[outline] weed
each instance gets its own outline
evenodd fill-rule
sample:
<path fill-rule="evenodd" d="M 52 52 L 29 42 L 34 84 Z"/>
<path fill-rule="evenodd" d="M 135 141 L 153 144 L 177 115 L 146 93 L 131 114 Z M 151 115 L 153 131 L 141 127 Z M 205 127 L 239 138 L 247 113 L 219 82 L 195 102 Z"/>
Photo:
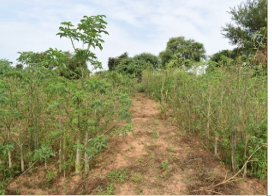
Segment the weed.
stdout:
<path fill-rule="evenodd" d="M 100 189 L 98 193 L 98 195 L 114 195 L 114 192 L 115 188 L 114 184 L 110 183 L 108 183 L 106 189 L 107 190 Z"/>
<path fill-rule="evenodd" d="M 162 162 L 161 167 L 163 170 L 167 170 L 169 168 L 169 164 L 166 160 L 165 162 Z"/>
<path fill-rule="evenodd" d="M 136 148 L 134 146 L 130 146 L 130 149 L 133 150 Z"/>
<path fill-rule="evenodd" d="M 142 189 L 140 187 L 136 187 L 135 186 L 134 191 L 137 195 L 143 195 L 144 194 Z"/>
<path fill-rule="evenodd" d="M 167 148 L 168 153 L 169 152 L 171 152 L 175 153 L 176 151 L 174 147 L 170 144 Z"/>
<path fill-rule="evenodd" d="M 157 126 L 158 125 L 158 121 L 154 118 L 151 120 L 153 120 L 153 124 Z"/>
<path fill-rule="evenodd" d="M 55 180 L 57 176 L 57 172 L 56 169 L 50 169 L 46 171 L 46 181 L 48 186 L 50 187 Z"/>
<path fill-rule="evenodd" d="M 145 142 L 144 145 L 145 148 L 149 147 L 148 146 L 147 142 Z"/>
<path fill-rule="evenodd" d="M 4 189 L 4 186 L 1 182 L 0 185 L 0 195 L 5 195 L 6 193 Z"/>
<path fill-rule="evenodd" d="M 141 173 L 134 173 L 131 179 L 132 181 L 138 183 L 136 182 L 141 182 L 142 181 L 142 177 Z"/>
<path fill-rule="evenodd" d="M 151 153 L 151 159 L 154 160 L 155 160 L 155 155 L 152 151 Z"/>
<path fill-rule="evenodd" d="M 23 186 L 27 188 L 32 188 L 32 187 L 26 180 L 24 183 L 23 181 Z"/>
<path fill-rule="evenodd" d="M 153 132 L 149 132 L 149 136 L 154 139 L 160 138 L 159 137 L 159 133 L 156 131 L 151 131 Z"/>
<path fill-rule="evenodd" d="M 123 169 L 125 168 L 120 168 L 122 169 L 117 170 L 119 169 L 116 169 L 108 173 L 106 174 L 108 175 L 106 175 L 108 179 L 116 181 L 120 183 L 123 183 L 128 177 L 125 170 Z"/>
<path fill-rule="evenodd" d="M 57 190 L 56 186 L 54 185 L 52 188 L 52 193 L 55 194 Z"/>
<path fill-rule="evenodd" d="M 179 160 L 178 156 L 172 155 L 171 155 L 167 158 L 171 161 L 169 162 L 178 162 Z"/>
<path fill-rule="evenodd" d="M 136 163 L 140 163 L 139 164 L 143 163 L 143 158 L 141 154 L 140 156 L 136 161 Z"/>

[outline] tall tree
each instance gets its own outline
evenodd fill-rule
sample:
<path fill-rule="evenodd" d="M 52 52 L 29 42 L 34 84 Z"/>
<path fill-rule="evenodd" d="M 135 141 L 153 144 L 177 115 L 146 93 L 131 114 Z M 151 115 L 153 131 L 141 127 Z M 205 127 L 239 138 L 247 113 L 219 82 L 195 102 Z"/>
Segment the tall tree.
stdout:
<path fill-rule="evenodd" d="M 249 56 L 253 54 L 257 54 L 257 61 L 261 62 L 265 64 L 266 67 L 267 53 L 267 0 L 248 0 L 242 3 L 236 7 L 231 8 L 230 12 L 232 22 L 226 24 L 226 26 L 222 28 L 222 33 L 225 37 L 229 39 L 231 44 L 236 46 L 240 48 L 243 52 L 245 54 Z"/>

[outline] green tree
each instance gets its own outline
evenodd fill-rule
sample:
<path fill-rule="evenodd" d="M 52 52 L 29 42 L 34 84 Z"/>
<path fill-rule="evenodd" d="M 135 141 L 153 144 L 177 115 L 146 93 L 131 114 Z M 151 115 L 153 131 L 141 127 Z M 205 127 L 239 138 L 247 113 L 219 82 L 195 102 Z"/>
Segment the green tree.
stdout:
<path fill-rule="evenodd" d="M 3 74 L 7 73 L 7 71 L 8 73 L 10 69 L 11 70 L 12 69 L 11 64 L 13 63 L 6 59 L 0 59 L 0 75 Z"/>
<path fill-rule="evenodd" d="M 158 57 L 157 56 L 150 53 L 140 53 L 142 54 L 135 55 L 133 58 L 136 60 L 140 61 L 144 64 L 149 66 L 155 69 L 159 68 L 160 66 L 160 62 Z"/>
<path fill-rule="evenodd" d="M 230 12 L 231 16 L 232 23 L 225 24 L 227 25 L 222 28 L 222 34 L 227 38 L 228 38 L 231 44 L 236 46 L 242 50 L 247 56 L 251 56 L 253 54 L 257 54 L 256 61 L 261 63 L 266 67 L 267 55 L 267 0 L 250 0 L 242 3 L 236 7 L 231 8 Z"/>
<path fill-rule="evenodd" d="M 166 50 L 160 53 L 159 56 L 162 62 L 163 66 L 165 66 L 172 61 L 176 61 L 173 63 L 177 66 L 183 66 L 190 67 L 193 63 L 198 62 L 199 62 L 206 57 L 205 54 L 205 50 L 204 45 L 191 39 L 187 40 L 183 37 L 176 37 L 174 38 L 170 38 L 167 44 Z"/>
<path fill-rule="evenodd" d="M 148 68 L 157 69 L 160 67 L 160 62 L 158 57 L 150 53 L 143 53 L 136 55 L 133 57 L 128 57 L 128 55 L 125 51 L 125 53 L 117 57 L 113 58 L 110 57 L 108 63 L 109 70 L 116 70 L 121 73 L 129 75 L 133 77 L 141 78 L 142 72 L 143 70 Z"/>
<path fill-rule="evenodd" d="M 87 65 L 89 62 L 93 67 L 93 69 L 102 68 L 101 63 L 97 59 L 95 53 L 91 52 L 90 49 L 92 46 L 94 49 L 97 47 L 101 50 L 103 49 L 102 44 L 104 41 L 102 38 L 102 34 L 109 34 L 105 31 L 107 23 L 104 19 L 107 16 L 101 15 L 96 16 L 85 16 L 82 18 L 75 29 L 74 25 L 70 22 L 62 22 L 59 28 L 60 32 L 56 34 L 60 36 L 60 38 L 65 37 L 70 39 L 72 46 L 74 50 L 74 60 L 76 61 L 77 65 L 80 70 L 81 74 L 80 74 L 82 78 L 87 76 L 89 71 Z M 77 48 L 75 42 L 81 42 L 81 48 Z"/>
<path fill-rule="evenodd" d="M 121 55 L 117 57 L 109 57 L 108 62 L 108 67 L 110 71 L 111 71 L 115 70 L 118 65 L 119 65 L 121 60 L 127 58 L 128 58 L 128 53 L 126 52 Z"/>
<path fill-rule="evenodd" d="M 23 66 L 25 65 L 27 67 L 41 66 L 43 65 L 42 62 L 44 62 L 47 58 L 47 54 L 44 52 L 40 52 L 27 51 L 23 52 L 17 52 L 21 55 L 17 58 L 17 61 Z M 46 65 L 45 66 L 46 68 Z"/>

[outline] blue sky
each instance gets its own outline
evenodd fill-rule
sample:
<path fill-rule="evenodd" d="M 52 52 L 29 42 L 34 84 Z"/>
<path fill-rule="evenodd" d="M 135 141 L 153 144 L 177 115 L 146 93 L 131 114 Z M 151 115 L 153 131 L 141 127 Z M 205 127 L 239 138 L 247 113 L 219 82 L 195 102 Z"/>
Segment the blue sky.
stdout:
<path fill-rule="evenodd" d="M 144 52 L 148 52 L 158 55 L 160 51 L 164 50 L 168 39 L 172 37 L 183 36 L 188 39 L 193 39 L 204 44 L 208 55 L 210 55 L 220 50 L 233 48 L 221 34 L 221 28 L 225 23 L 230 22 L 229 8 L 240 4 L 242 0 L 134 0 L 0 0 L 0 58 L 5 58 L 15 62 L 18 57 L 18 52 L 27 51 L 41 52 L 46 50 L 50 47 L 72 52 L 72 48 L 68 39 L 61 39 L 56 35 L 60 23 L 64 21 L 70 21 L 75 24 L 85 15 L 94 15 L 101 14 L 106 15 L 108 24 L 107 29 L 110 35 L 104 36 L 105 42 L 103 51 L 95 51 L 104 68 L 107 69 L 107 61 L 109 57 L 114 57 L 126 52 L 131 56 Z"/>

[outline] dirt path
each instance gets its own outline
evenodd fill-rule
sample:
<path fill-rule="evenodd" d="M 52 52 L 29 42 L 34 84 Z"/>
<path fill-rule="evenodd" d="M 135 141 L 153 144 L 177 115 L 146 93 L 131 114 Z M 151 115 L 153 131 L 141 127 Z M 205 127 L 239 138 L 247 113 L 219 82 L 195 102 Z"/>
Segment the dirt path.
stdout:
<path fill-rule="evenodd" d="M 210 185 L 218 183 L 225 179 L 225 175 L 230 176 L 233 174 L 223 165 L 201 145 L 201 141 L 195 137 L 178 130 L 176 126 L 171 123 L 171 119 L 162 120 L 159 115 L 159 106 L 155 101 L 150 99 L 144 94 L 138 94 L 134 99 L 131 111 L 133 115 L 132 121 L 134 125 L 133 129 L 134 133 L 130 134 L 126 137 L 113 138 L 108 149 L 100 158 L 101 162 L 94 171 L 94 174 L 100 173 L 101 179 L 108 179 L 106 176 L 112 173 L 120 174 L 119 179 L 122 179 L 122 171 L 125 171 L 127 178 L 122 182 L 118 183 L 118 178 L 109 181 L 114 185 L 115 189 L 114 194 L 124 195 L 139 194 L 171 194 L 232 194 L 266 194 L 265 182 L 260 184 L 258 180 L 249 180 L 245 183 L 228 184 L 214 188 L 208 189 L 204 188 Z M 86 185 L 80 189 L 86 191 Z M 94 193 L 90 189 L 90 193 Z"/>
<path fill-rule="evenodd" d="M 242 184 L 242 182 L 229 184 L 207 189 L 206 187 L 220 182 L 233 174 L 201 145 L 201 141 L 195 137 L 177 129 L 178 128 L 171 123 L 171 119 L 163 120 L 159 117 L 159 108 L 156 102 L 150 99 L 145 94 L 138 94 L 134 99 L 131 111 L 133 115 L 132 121 L 134 125 L 133 129 L 134 133 L 129 133 L 128 137 L 116 136 L 112 136 L 109 147 L 101 155 L 87 178 L 83 179 L 77 176 L 66 178 L 60 178 L 53 186 L 54 190 L 50 189 L 40 190 L 40 192 L 35 191 L 36 194 L 42 193 L 53 194 L 117 194 L 121 195 L 140 194 L 171 194 L 169 195 L 178 194 L 244 194 L 266 194 L 266 182 L 261 182 L 256 179 L 251 179 Z"/>

